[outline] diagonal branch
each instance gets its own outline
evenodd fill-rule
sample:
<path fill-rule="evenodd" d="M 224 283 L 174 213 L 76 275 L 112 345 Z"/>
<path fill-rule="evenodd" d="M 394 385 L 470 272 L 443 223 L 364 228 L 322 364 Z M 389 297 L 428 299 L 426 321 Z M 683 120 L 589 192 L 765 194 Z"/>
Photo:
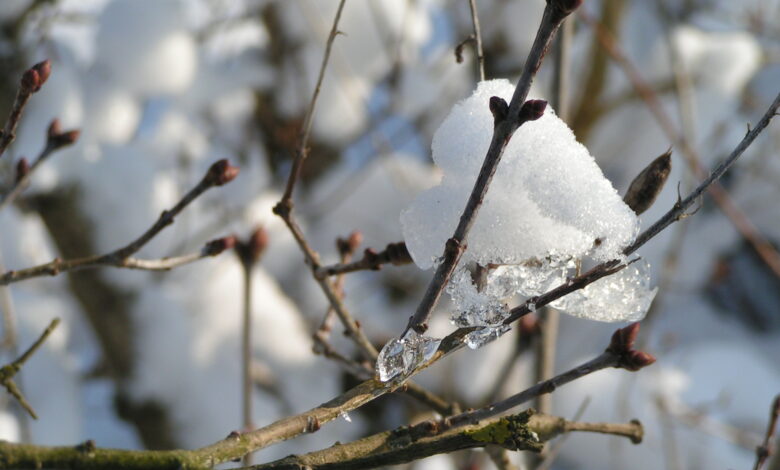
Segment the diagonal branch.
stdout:
<path fill-rule="evenodd" d="M 491 98 L 491 109 L 494 113 L 495 125 L 491 142 L 475 184 L 452 237 L 446 242 L 442 259 L 417 309 L 406 327 L 404 334 L 410 329 L 423 334 L 427 329 L 427 322 L 466 248 L 466 240 L 470 230 L 473 225 L 506 146 L 516 129 L 525 122 L 540 117 L 546 103 L 539 101 L 525 101 L 532 82 L 555 33 L 565 18 L 580 5 L 581 0 L 548 0 L 536 37 L 509 105 L 499 98 Z"/>
<path fill-rule="evenodd" d="M 14 376 L 18 373 L 26 362 L 41 346 L 54 330 L 60 322 L 60 318 L 55 318 L 34 343 L 18 358 L 11 363 L 0 368 L 0 384 L 6 388 L 7 390 L 29 414 L 32 418 L 37 419 L 37 416 L 32 407 L 27 401 L 13 380 Z"/>

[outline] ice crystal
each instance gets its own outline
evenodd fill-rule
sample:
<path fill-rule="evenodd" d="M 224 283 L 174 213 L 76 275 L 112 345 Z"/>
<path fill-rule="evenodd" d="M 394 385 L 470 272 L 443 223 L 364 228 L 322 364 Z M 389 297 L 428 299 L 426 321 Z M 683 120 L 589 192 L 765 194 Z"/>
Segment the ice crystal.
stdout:
<path fill-rule="evenodd" d="M 406 375 L 412 372 L 418 365 L 430 360 L 440 344 L 440 340 L 420 335 L 410 329 L 402 338 L 395 338 L 391 340 L 382 348 L 377 359 L 376 370 L 380 381 L 387 382 L 397 377 Z"/>

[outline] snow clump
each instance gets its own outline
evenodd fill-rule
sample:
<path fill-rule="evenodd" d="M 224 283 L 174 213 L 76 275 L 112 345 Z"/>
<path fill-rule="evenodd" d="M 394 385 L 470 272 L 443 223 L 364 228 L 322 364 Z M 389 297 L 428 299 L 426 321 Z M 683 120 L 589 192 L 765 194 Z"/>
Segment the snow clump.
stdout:
<path fill-rule="evenodd" d="M 479 326 L 488 329 L 476 331 L 468 346 L 477 347 L 499 336 L 506 329 L 501 326 L 509 311 L 506 302 L 518 295 L 530 298 L 563 283 L 581 261 L 589 263 L 623 258 L 622 249 L 635 239 L 639 228 L 638 218 L 623 201 L 584 146 L 577 142 L 571 129 L 548 107 L 541 119 L 521 125 L 509 142 L 467 241 L 467 247 L 448 289 L 454 304 L 453 323 L 458 327 Z M 489 145 L 494 122 L 487 103 L 493 95 L 510 101 L 514 88 L 506 79 L 481 82 L 474 94 L 456 105 L 435 134 L 433 140 L 433 158 L 444 174 L 441 184 L 422 193 L 401 215 L 404 238 L 414 261 L 422 270 L 434 266 L 441 255 L 446 241 L 453 233 L 473 186 Z M 572 315 L 600 321 L 636 321 L 644 316 L 655 293 L 650 287 L 648 269 L 635 263 L 617 274 L 605 278 L 559 300 L 555 306 Z M 489 268 L 484 289 L 478 290 L 469 269 L 477 265 Z"/>

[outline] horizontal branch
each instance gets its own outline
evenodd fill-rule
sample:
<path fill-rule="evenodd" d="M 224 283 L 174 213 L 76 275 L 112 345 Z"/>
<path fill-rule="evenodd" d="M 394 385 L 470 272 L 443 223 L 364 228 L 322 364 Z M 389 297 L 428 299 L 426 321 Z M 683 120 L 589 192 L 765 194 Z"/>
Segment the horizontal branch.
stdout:
<path fill-rule="evenodd" d="M 163 212 L 155 223 L 141 236 L 127 245 L 111 252 L 105 254 L 67 260 L 56 259 L 44 264 L 20 270 L 10 270 L 0 274 L 0 285 L 6 285 L 35 277 L 56 275 L 63 272 L 105 266 L 134 269 L 153 270 L 168 270 L 197 260 L 207 256 L 214 256 L 233 246 L 236 240 L 232 237 L 227 237 L 208 242 L 199 252 L 181 257 L 146 260 L 129 257 L 138 251 L 165 228 L 173 223 L 175 218 L 190 203 L 211 187 L 223 185 L 232 180 L 238 173 L 238 168 L 232 166 L 225 160 L 220 160 L 212 165 L 202 180 L 191 190 L 171 209 Z"/>
<path fill-rule="evenodd" d="M 593 432 L 628 437 L 634 442 L 641 441 L 643 430 L 638 420 L 627 423 L 597 423 L 573 422 L 559 417 L 535 413 L 532 409 L 521 413 L 484 421 L 477 425 L 464 426 L 456 429 L 442 430 L 435 421 L 427 421 L 411 427 L 407 426 L 380 433 L 347 444 L 338 444 L 326 449 L 301 455 L 292 455 L 274 462 L 250 467 L 254 470 L 298 470 L 302 468 L 313 470 L 355 470 L 402 464 L 439 454 L 453 452 L 458 450 L 496 446 L 513 451 L 541 451 L 544 442 L 569 432 Z"/>
<path fill-rule="evenodd" d="M 389 243 L 383 251 L 377 252 L 371 248 L 365 249 L 362 259 L 348 263 L 341 263 L 328 266 L 318 267 L 314 272 L 315 277 L 319 279 L 324 279 L 325 277 L 365 270 L 380 270 L 383 265 L 388 264 L 398 266 L 412 263 L 412 259 L 405 242 Z"/>

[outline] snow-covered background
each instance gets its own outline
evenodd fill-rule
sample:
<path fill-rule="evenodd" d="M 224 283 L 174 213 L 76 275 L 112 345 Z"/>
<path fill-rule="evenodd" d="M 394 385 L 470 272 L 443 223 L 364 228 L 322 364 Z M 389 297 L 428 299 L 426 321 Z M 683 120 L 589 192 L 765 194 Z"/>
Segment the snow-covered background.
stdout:
<path fill-rule="evenodd" d="M 53 61 L 51 78 L 28 106 L 14 144 L 0 162 L 0 183 L 11 181 L 15 159 L 37 155 L 52 117 L 83 132 L 78 144 L 56 154 L 37 171 L 23 199 L 0 213 L 0 255 L 6 269 L 18 269 L 55 258 L 104 252 L 122 246 L 142 232 L 196 182 L 215 159 L 228 158 L 242 169 L 230 185 L 207 192 L 138 255 L 151 258 L 193 252 L 208 240 L 233 233 L 245 238 L 258 225 L 269 231 L 270 246 L 253 276 L 254 356 L 258 378 L 254 397 L 255 423 L 261 425 L 332 398 L 353 383 L 337 365 L 311 353 L 311 335 L 328 307 L 288 232 L 270 209 L 280 196 L 338 1 L 334 0 L 3 0 L 0 10 L 0 115 L 5 116 L 21 70 L 46 57 Z M 240 427 L 241 267 L 236 257 L 229 253 L 163 274 L 109 269 L 16 283 L 3 292 L 3 311 L 12 304 L 22 349 L 57 315 L 64 323 L 22 371 L 22 388 L 41 419 L 24 420 L 10 397 L 0 393 L 0 439 L 66 445 L 93 438 L 99 446 L 132 448 L 206 445 Z M 552 412 L 571 418 L 586 399 L 583 421 L 643 421 L 646 438 L 640 447 L 606 436 L 570 435 L 553 464 L 555 469 L 749 468 L 766 422 L 770 401 L 780 388 L 780 283 L 714 203 L 706 199 L 700 211 L 640 249 L 658 293 L 642 331 L 643 345 L 659 362 L 637 374 L 605 370 L 555 392 Z M 475 58 L 467 45 L 464 64 L 456 63 L 452 49 L 472 32 L 467 2 L 450 0 L 347 0 L 313 126 L 311 151 L 296 198 L 296 210 L 306 235 L 327 264 L 338 260 L 334 240 L 360 229 L 366 248 L 403 240 L 401 214 L 425 189 L 448 187 L 450 167 L 430 151 L 434 134 L 454 105 L 477 89 Z M 624 50 L 658 94 L 675 127 L 686 135 L 706 167 L 722 160 L 780 90 L 780 6 L 777 0 L 701 1 L 588 0 L 582 8 L 613 26 Z M 672 145 L 618 66 L 603 56 L 589 28 L 578 20 L 572 44 L 570 127 L 620 194 L 645 165 Z M 403 329 L 432 273 L 411 265 L 348 275 L 345 302 L 378 348 Z M 737 205 L 768 241 L 780 241 L 780 126 L 773 124 L 722 182 Z M 479 0 L 488 78 L 517 79 L 544 5 L 544 0 Z M 420 375 L 420 383 L 469 407 L 482 404 L 515 346 L 516 331 L 481 349 L 462 351 Z M 255 461 L 323 447 L 418 419 L 426 411 L 402 397 L 389 397 L 309 436 L 262 451 Z M 616 325 L 563 316 L 556 370 L 563 370 L 599 353 Z M 669 183 L 653 207 L 638 219 L 644 228 L 668 209 L 696 181 L 676 147 Z M 534 380 L 532 349 L 519 358 L 503 388 L 504 395 L 519 391 Z M 530 96 L 551 98 L 552 60 L 545 62 Z M 432 334 L 442 336 L 451 330 L 445 302 L 431 323 Z M 441 456 L 412 465 L 420 469 L 453 468 L 452 458 Z M 335 328 L 334 347 L 351 354 L 351 345 Z M 480 452 L 457 459 L 492 465 Z M 496 232 L 509 244 L 513 238 L 510 230 Z M 444 152 L 458 151 L 451 138 Z M 3 364 L 13 356 L 5 347 Z"/>

